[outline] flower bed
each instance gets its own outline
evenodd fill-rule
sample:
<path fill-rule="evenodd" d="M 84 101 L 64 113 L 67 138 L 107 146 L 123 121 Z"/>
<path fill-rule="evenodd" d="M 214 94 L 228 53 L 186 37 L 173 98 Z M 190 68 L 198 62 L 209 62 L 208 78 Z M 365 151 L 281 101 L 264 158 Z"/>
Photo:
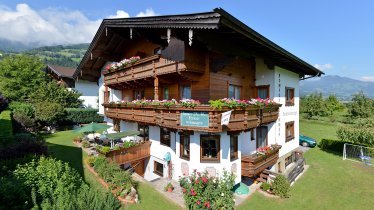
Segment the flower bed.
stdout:
<path fill-rule="evenodd" d="M 234 182 L 235 178 L 233 174 L 226 171 L 224 171 L 222 177 L 209 177 L 207 172 L 202 173 L 194 171 L 190 176 L 186 177 L 182 177 L 179 181 L 183 191 L 186 207 L 189 209 L 233 209 L 235 202 L 233 193 L 232 188 L 233 190 Z"/>
<path fill-rule="evenodd" d="M 138 182 L 134 181 L 130 173 L 121 169 L 117 164 L 108 162 L 105 157 L 99 157 L 95 158 L 91 157 L 86 160 L 87 168 L 98 178 L 100 183 L 106 188 L 110 190 L 121 202 L 126 203 L 134 203 L 138 202 L 138 197 L 136 189 L 137 183 Z"/>

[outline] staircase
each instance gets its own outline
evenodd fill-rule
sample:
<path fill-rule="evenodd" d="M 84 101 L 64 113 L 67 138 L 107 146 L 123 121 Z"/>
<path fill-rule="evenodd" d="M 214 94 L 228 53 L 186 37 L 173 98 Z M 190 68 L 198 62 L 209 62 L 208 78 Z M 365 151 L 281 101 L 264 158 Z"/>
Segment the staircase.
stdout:
<path fill-rule="evenodd" d="M 262 172 L 261 173 L 257 178 L 256 181 L 265 183 L 266 182 L 267 182 L 269 176 L 269 172 L 265 170 Z"/>

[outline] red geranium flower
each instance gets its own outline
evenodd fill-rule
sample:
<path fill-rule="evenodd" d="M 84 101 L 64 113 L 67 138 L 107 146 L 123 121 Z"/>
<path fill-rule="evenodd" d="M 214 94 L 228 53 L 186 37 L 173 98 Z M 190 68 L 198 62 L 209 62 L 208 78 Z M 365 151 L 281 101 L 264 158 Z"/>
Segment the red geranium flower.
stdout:
<path fill-rule="evenodd" d="M 198 205 L 202 204 L 201 203 L 199 200 L 195 203 Z"/>

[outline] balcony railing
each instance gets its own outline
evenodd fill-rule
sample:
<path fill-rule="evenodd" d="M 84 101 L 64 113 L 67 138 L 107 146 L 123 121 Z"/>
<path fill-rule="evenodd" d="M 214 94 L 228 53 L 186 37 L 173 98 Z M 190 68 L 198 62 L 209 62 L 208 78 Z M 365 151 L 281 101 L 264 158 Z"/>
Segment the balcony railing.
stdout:
<path fill-rule="evenodd" d="M 107 159 L 114 162 L 118 164 L 123 164 L 144 159 L 150 157 L 150 150 L 151 142 L 147 141 L 145 142 L 129 148 L 125 148 L 117 150 L 110 151 L 110 152 L 106 154 Z"/>
<path fill-rule="evenodd" d="M 183 62 L 178 62 L 170 60 L 164 58 L 159 55 L 155 55 L 153 56 L 147 57 L 140 60 L 133 64 L 120 69 L 107 71 L 104 73 L 105 77 L 104 76 L 105 84 L 109 86 L 114 84 L 125 83 L 131 81 L 136 80 L 153 77 L 159 75 L 168 74 L 186 70 L 186 67 Z"/>
<path fill-rule="evenodd" d="M 147 106 L 116 104 L 103 104 L 105 108 L 105 114 L 107 117 L 129 121 L 144 123 L 172 129 L 212 132 L 221 132 L 225 130 L 225 127 L 221 125 L 221 113 L 231 110 L 227 107 L 223 107 L 221 110 L 217 110 L 208 105 L 199 105 L 193 108 L 189 108 L 181 106 L 173 106 L 169 107 L 159 106 Z M 232 111 L 227 129 L 229 131 L 243 131 L 257 127 L 261 124 L 272 122 L 277 120 L 279 107 L 277 104 L 273 109 L 268 109 L 265 113 L 259 109 L 255 107 L 248 107 L 244 109 L 237 109 Z M 267 115 L 271 115 L 271 117 L 267 117 Z"/>
<path fill-rule="evenodd" d="M 241 168 L 242 176 L 253 177 L 260 174 L 263 171 L 267 168 L 275 164 L 277 161 L 279 157 L 279 151 L 281 147 L 282 146 L 279 146 L 273 150 L 270 155 L 260 155 L 256 154 L 250 155 L 242 155 L 241 160 Z"/>

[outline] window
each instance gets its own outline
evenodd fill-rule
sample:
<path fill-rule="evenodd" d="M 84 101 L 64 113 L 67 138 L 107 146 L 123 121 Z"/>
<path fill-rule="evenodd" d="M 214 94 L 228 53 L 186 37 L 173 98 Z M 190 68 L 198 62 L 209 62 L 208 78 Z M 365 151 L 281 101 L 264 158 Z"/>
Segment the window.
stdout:
<path fill-rule="evenodd" d="M 149 126 L 147 125 L 142 124 L 138 124 L 138 130 L 140 133 L 138 136 L 142 137 L 145 141 L 149 140 Z"/>
<path fill-rule="evenodd" d="M 190 158 L 190 135 L 186 134 L 180 134 L 180 156 L 181 158 L 189 160 Z"/>
<path fill-rule="evenodd" d="M 160 128 L 160 143 L 163 145 L 170 147 L 170 131 L 166 128 Z"/>
<path fill-rule="evenodd" d="M 200 140 L 200 156 L 201 162 L 208 162 L 210 161 L 215 162 L 219 162 L 220 160 L 220 136 L 214 135 L 201 135 Z"/>
<path fill-rule="evenodd" d="M 267 146 L 267 138 L 268 128 L 265 126 L 260 126 L 262 127 L 258 127 L 256 131 L 257 135 L 256 148 L 263 147 Z"/>
<path fill-rule="evenodd" d="M 120 132 L 120 120 L 118 119 L 113 119 L 113 130 L 117 132 Z"/>
<path fill-rule="evenodd" d="M 238 99 L 239 101 L 241 94 L 241 87 L 239 86 L 233 85 L 229 85 L 229 91 L 228 98 Z"/>
<path fill-rule="evenodd" d="M 230 135 L 230 161 L 234 161 L 234 160 L 238 159 L 238 136 L 236 135 Z"/>
<path fill-rule="evenodd" d="M 294 104 L 294 88 L 292 88 L 286 87 L 285 93 L 286 97 L 286 106 L 293 106 Z"/>
<path fill-rule="evenodd" d="M 250 128 L 251 137 L 251 141 L 254 141 L 255 139 L 255 130 L 253 127 L 251 130 Z"/>
<path fill-rule="evenodd" d="M 181 98 L 184 99 L 191 99 L 191 87 L 189 86 L 181 86 Z"/>
<path fill-rule="evenodd" d="M 169 100 L 169 88 L 168 87 L 164 87 L 163 90 L 163 99 L 165 100 Z"/>
<path fill-rule="evenodd" d="M 290 140 L 294 139 L 294 121 L 290 121 L 292 122 L 288 122 L 285 124 L 286 130 L 286 142 L 290 141 Z"/>
<path fill-rule="evenodd" d="M 268 85 L 265 85 L 261 86 L 257 86 L 256 89 L 257 90 L 256 93 L 256 97 L 258 98 L 265 99 L 270 97 L 269 94 L 270 96 L 269 90 L 270 86 Z"/>
<path fill-rule="evenodd" d="M 292 155 L 291 155 L 286 158 L 285 159 L 285 167 L 286 167 L 292 163 L 293 161 Z"/>
<path fill-rule="evenodd" d="M 134 90 L 134 97 L 136 100 L 140 100 L 143 99 L 145 94 L 144 95 L 144 90 Z"/>
<path fill-rule="evenodd" d="M 162 177 L 163 177 L 163 164 L 156 161 L 154 161 L 154 173 Z"/>

